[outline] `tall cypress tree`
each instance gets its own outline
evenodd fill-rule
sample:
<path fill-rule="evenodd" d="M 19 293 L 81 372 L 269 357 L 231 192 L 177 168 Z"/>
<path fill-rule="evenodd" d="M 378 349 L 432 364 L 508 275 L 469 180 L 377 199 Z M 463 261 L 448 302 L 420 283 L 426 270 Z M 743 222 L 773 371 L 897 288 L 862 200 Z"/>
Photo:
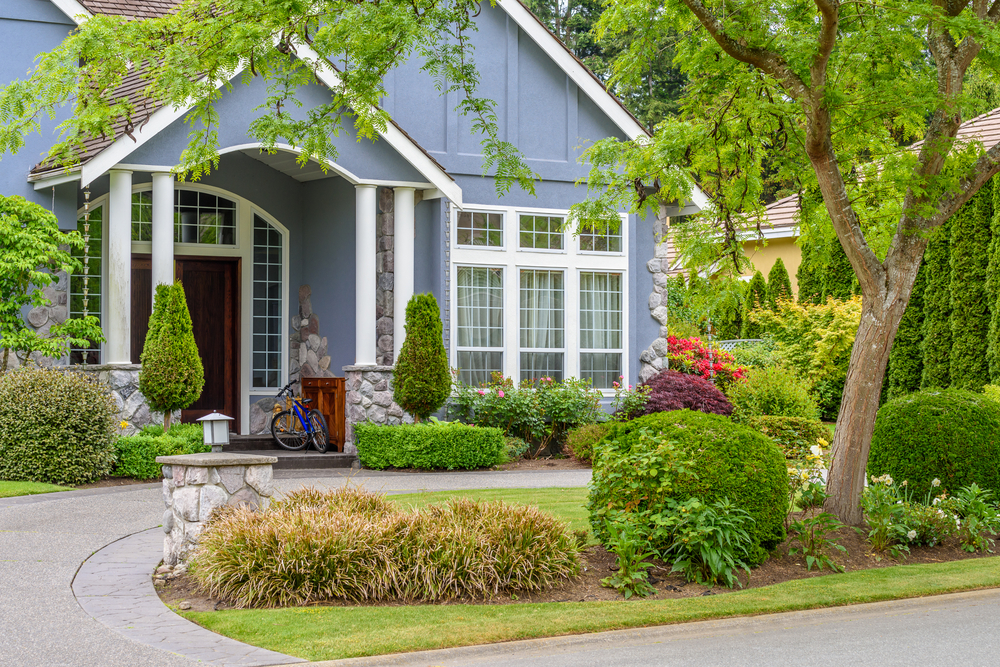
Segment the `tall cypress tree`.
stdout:
<path fill-rule="evenodd" d="M 815 244 L 809 241 L 804 241 L 800 244 L 801 256 L 801 261 L 797 271 L 798 302 L 803 304 L 808 303 L 820 303 L 823 289 L 819 267 L 817 266 L 816 249 Z"/>
<path fill-rule="evenodd" d="M 789 274 L 782 259 L 778 257 L 769 272 L 767 280 L 767 306 L 773 310 L 777 310 L 777 305 L 778 301 L 792 299 L 792 292 Z"/>
<path fill-rule="evenodd" d="M 989 183 L 992 187 L 993 215 L 991 222 L 991 236 L 986 284 L 986 297 L 991 307 L 991 317 L 988 335 L 987 356 L 990 372 L 991 384 L 1000 384 L 1000 180 L 995 176 Z"/>
<path fill-rule="evenodd" d="M 760 271 L 756 271 L 751 280 L 748 286 L 744 303 L 744 312 L 743 316 L 741 338 L 746 339 L 758 338 L 762 334 L 762 330 L 759 325 L 751 322 L 747 314 L 756 309 L 766 307 L 767 299 L 767 285 L 763 275 Z"/>
<path fill-rule="evenodd" d="M 424 420 L 443 405 L 449 396 L 451 388 L 451 376 L 443 342 L 442 325 L 438 303 L 432 294 L 414 294 L 407 305 L 405 325 L 406 333 L 395 367 L 393 381 L 393 398 L 400 407 L 413 415 L 417 421 Z"/>
<path fill-rule="evenodd" d="M 924 348 L 921 387 L 948 387 L 950 383 L 951 323 L 951 291 L 950 286 L 951 272 L 950 261 L 951 217 L 934 234 L 925 250 L 924 268 L 926 279 L 923 298 L 924 314 L 923 330 Z"/>
<path fill-rule="evenodd" d="M 952 348 L 949 361 L 951 386 L 979 392 L 990 380 L 987 352 L 990 321 L 990 308 L 986 285 L 992 218 L 992 191 L 989 182 L 952 217 L 950 262 L 951 266 L 951 307 Z"/>
<path fill-rule="evenodd" d="M 821 275 L 822 292 L 821 301 L 825 301 L 829 296 L 839 300 L 845 300 L 859 293 L 859 287 L 852 267 L 838 239 L 834 237 L 829 243 L 828 247 L 829 251 L 826 265 L 823 269 Z"/>
<path fill-rule="evenodd" d="M 910 300 L 902 319 L 891 350 L 887 375 L 887 387 L 886 398 L 889 400 L 920 390 L 923 365 L 923 331 L 924 309 L 923 298 L 927 272 L 922 264 L 916 278 Z"/>

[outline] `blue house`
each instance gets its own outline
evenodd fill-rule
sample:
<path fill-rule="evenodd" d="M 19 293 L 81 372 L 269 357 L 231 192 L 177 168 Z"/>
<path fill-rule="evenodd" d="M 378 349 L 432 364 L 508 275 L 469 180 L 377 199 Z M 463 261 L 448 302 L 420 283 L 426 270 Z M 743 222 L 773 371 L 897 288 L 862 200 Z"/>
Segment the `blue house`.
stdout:
<path fill-rule="evenodd" d="M 662 206 L 655 220 L 624 213 L 619 234 L 576 236 L 560 229 L 569 207 L 587 194 L 573 183 L 588 172 L 577 160 L 587 144 L 604 137 L 639 138 L 647 131 L 518 0 L 483 4 L 474 40 L 484 96 L 496 101 L 502 138 L 516 145 L 541 177 L 535 197 L 516 189 L 498 199 L 492 178 L 483 176 L 480 139 L 456 110 L 456 95 L 440 96 L 418 63 L 409 63 L 388 75 L 383 106 L 393 120 L 375 142 L 341 134 L 336 164 L 298 166 L 294 148 L 283 145 L 276 154 L 263 153 L 245 132 L 266 91 L 259 79 L 247 87 L 238 81 L 219 100 L 221 161 L 218 169 L 198 182 L 177 182 L 171 172 L 187 142 L 186 109 L 158 108 L 143 127 L 91 142 L 80 167 L 72 171 L 37 166 L 53 138 L 33 136 L 20 154 L 2 158 L 0 193 L 22 195 L 53 210 L 64 228 L 87 234 L 86 271 L 63 280 L 53 293 L 53 306 L 29 313 L 30 324 L 42 329 L 70 313 L 99 315 L 108 342 L 73 353 L 66 363 L 87 364 L 118 390 L 123 416 L 139 425 L 150 417 L 133 385 L 156 284 L 183 280 L 206 373 L 205 393 L 183 416 L 191 419 L 216 409 L 233 416 L 239 433 L 262 432 L 275 390 L 296 377 L 347 377 L 347 426 L 362 419 L 396 423 L 404 417 L 388 391 L 393 361 L 402 341 L 405 305 L 414 292 L 433 292 L 441 306 L 447 352 L 462 381 L 480 384 L 496 371 L 515 378 L 589 378 L 609 395 L 619 375 L 634 383 L 657 371 L 664 355 L 666 249 L 656 243 L 676 207 Z M 148 16 L 169 10 L 172 0 L 5 0 L 0 6 L 0 31 L 7 55 L 0 64 L 2 83 L 23 76 L 38 53 L 53 48 L 79 23 L 96 12 Z M 332 68 L 298 96 L 306 106 L 326 101 L 338 73 Z M 143 84 L 135 77 L 118 92 L 137 96 Z"/>

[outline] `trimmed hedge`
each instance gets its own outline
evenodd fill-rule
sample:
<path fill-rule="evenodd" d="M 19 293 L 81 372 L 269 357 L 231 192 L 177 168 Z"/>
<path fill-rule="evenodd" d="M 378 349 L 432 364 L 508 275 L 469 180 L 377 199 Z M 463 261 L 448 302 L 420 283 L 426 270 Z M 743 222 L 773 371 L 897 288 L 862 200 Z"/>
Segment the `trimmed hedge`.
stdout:
<path fill-rule="evenodd" d="M 669 497 L 678 502 L 696 497 L 708 505 L 726 498 L 749 513 L 755 522 L 749 530 L 753 543 L 748 564 L 757 565 L 786 538 L 785 521 L 788 510 L 789 481 L 783 452 L 766 436 L 722 416 L 683 410 L 650 415 L 627 422 L 612 424 L 608 434 L 595 449 L 594 468 L 588 504 L 595 536 L 607 537 L 603 519 L 611 511 L 658 512 L 665 508 L 665 486 L 670 487 Z M 663 435 L 662 447 L 672 446 L 686 461 L 680 462 L 688 474 L 678 475 L 666 453 L 651 446 L 655 441 L 640 437 L 643 431 Z"/>
<path fill-rule="evenodd" d="M 119 438 L 115 445 L 115 461 L 114 476 L 142 479 L 155 479 L 161 477 L 161 466 L 154 461 L 157 456 L 163 456 L 209 452 L 212 448 L 204 443 L 203 426 L 195 424 L 175 424 L 164 436 L 162 426 L 151 426 L 146 428 L 139 434 Z"/>
<path fill-rule="evenodd" d="M 41 482 L 64 485 L 76 485 L 94 482 L 110 472 L 113 464 L 113 445 L 117 429 L 115 404 L 107 387 L 78 373 L 23 367 L 0 376 L 0 480 Z"/>
<path fill-rule="evenodd" d="M 942 488 L 952 494 L 975 481 L 981 487 L 1000 493 L 1000 404 L 981 394 L 959 389 L 925 390 L 890 401 L 879 410 L 875 424 L 868 464 L 868 474 L 878 476 L 889 474 L 899 482 L 906 481 L 910 491 L 919 499 L 930 490 L 933 478 L 940 478 Z"/>
<path fill-rule="evenodd" d="M 496 428 L 485 428 L 453 422 L 441 424 L 383 426 L 369 423 L 361 423 L 354 426 L 356 447 L 360 461 L 365 468 L 382 469 L 387 467 L 429 469 L 474 469 L 492 466 L 501 461 L 505 448 L 505 438 L 503 430 Z"/>
<path fill-rule="evenodd" d="M 746 424 L 769 438 L 784 451 L 786 458 L 792 460 L 800 460 L 810 453 L 810 448 L 815 445 L 820 438 L 830 440 L 830 433 L 826 426 L 818 420 L 798 417 L 774 416 L 758 416 L 746 419 Z"/>

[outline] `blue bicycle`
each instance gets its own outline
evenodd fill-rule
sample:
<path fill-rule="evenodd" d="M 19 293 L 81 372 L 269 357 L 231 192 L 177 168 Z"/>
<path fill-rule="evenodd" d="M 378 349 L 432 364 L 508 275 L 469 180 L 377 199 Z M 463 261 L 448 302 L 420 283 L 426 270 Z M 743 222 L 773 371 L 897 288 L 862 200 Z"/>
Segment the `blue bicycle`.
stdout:
<path fill-rule="evenodd" d="M 270 425 L 272 437 L 279 446 L 289 451 L 297 451 L 307 448 L 310 443 L 321 453 L 327 452 L 329 440 L 328 428 L 323 415 L 307 406 L 311 399 L 304 399 L 292 395 L 291 389 L 293 381 L 280 390 L 276 396 L 277 400 L 285 396 L 284 409 L 278 401 L 275 405 L 275 412 Z"/>

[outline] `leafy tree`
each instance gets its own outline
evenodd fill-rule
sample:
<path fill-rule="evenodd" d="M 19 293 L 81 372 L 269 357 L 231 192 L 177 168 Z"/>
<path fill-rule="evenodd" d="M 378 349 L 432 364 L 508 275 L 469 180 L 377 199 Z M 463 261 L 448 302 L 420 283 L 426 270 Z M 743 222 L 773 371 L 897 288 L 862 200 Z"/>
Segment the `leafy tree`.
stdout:
<path fill-rule="evenodd" d="M 791 299 L 793 297 L 789 275 L 782 259 L 778 257 L 769 272 L 767 280 L 767 306 L 773 310 L 777 309 L 778 301 Z"/>
<path fill-rule="evenodd" d="M 986 284 L 992 217 L 992 189 L 988 183 L 951 218 L 950 266 L 951 270 L 951 322 L 952 345 L 949 361 L 951 387 L 979 391 L 990 382 L 987 352 L 990 320 L 990 305 L 986 289 Z"/>
<path fill-rule="evenodd" d="M 760 338 L 763 328 L 749 317 L 750 312 L 765 307 L 767 300 L 767 285 L 763 275 L 760 271 L 756 271 L 751 279 L 747 289 L 744 304 L 744 311 L 742 319 L 742 327 L 741 338 L 746 339 Z"/>
<path fill-rule="evenodd" d="M 890 400 L 920 390 L 923 367 L 923 322 L 924 318 L 923 297 L 928 271 L 922 266 L 917 277 L 909 303 L 902 319 L 890 354 L 887 375 L 886 400 Z"/>
<path fill-rule="evenodd" d="M 197 178 L 219 165 L 218 127 L 230 119 L 220 116 L 215 104 L 223 97 L 218 86 L 239 76 L 245 85 L 258 75 L 268 84 L 267 95 L 248 127 L 249 135 L 267 150 L 283 142 L 301 151 L 299 160 L 336 161 L 335 137 L 341 134 L 345 117 L 350 119 L 358 136 L 372 138 L 390 120 L 380 105 L 387 73 L 411 57 L 422 59 L 424 69 L 435 78 L 439 92 L 457 92 L 459 112 L 469 117 L 474 131 L 482 135 L 484 171 L 493 173 L 498 194 L 515 184 L 532 193 L 536 176 L 514 145 L 500 138 L 495 102 L 478 95 L 479 78 L 470 40 L 481 5 L 477 0 L 422 0 L 417 5 L 399 0 L 353 3 L 325 0 L 310 2 L 241 2 L 234 0 L 182 0 L 172 12 L 156 19 L 95 15 L 70 34 L 59 47 L 39 57 L 26 80 L 14 82 L 0 92 L 0 151 L 16 152 L 23 147 L 26 134 L 40 130 L 40 118 L 66 114 L 58 108 L 71 102 L 72 114 L 60 124 L 61 136 L 48 155 L 57 165 L 78 164 L 86 140 L 96 136 L 115 136 L 115 126 L 140 127 L 158 107 L 193 108 L 186 118 L 192 127 L 189 144 L 180 156 L 178 172 Z M 330 87 L 328 101 L 299 113 L 298 89 L 314 84 L 320 71 L 328 71 L 335 62 L 338 84 Z M 140 92 L 149 103 L 116 98 L 114 92 L 134 69 L 142 69 L 147 85 Z"/>
<path fill-rule="evenodd" d="M 0 346 L 4 350 L 0 359 L 0 373 L 6 371 L 11 350 L 24 362 L 33 351 L 46 357 L 59 358 L 68 353 L 71 346 L 89 346 L 91 341 L 99 342 L 104 340 L 97 317 L 69 318 L 50 326 L 47 336 L 29 327 L 22 315 L 24 309 L 51 305 L 43 290 L 57 280 L 54 274 L 62 270 L 69 273 L 79 268 L 79 262 L 72 258 L 70 248 L 82 248 L 84 242 L 78 232 L 61 233 L 56 217 L 44 208 L 19 196 L 0 196 Z"/>
<path fill-rule="evenodd" d="M 413 295 L 406 308 L 406 336 L 397 359 L 393 377 L 394 397 L 395 402 L 419 421 L 424 419 L 444 405 L 451 391 L 451 377 L 443 341 L 443 329 L 438 305 L 434 296 L 429 293 Z"/>
<path fill-rule="evenodd" d="M 769 179 L 798 184 L 806 207 L 821 212 L 823 227 L 833 229 L 859 282 L 864 304 L 847 374 L 834 441 L 825 508 L 854 526 L 863 522 L 859 501 L 864 484 L 866 460 L 890 348 L 908 303 L 929 236 L 1000 170 L 1000 148 L 955 141 L 970 95 L 962 88 L 973 61 L 992 73 L 1000 66 L 993 56 L 1000 48 L 1000 5 L 980 2 L 841 3 L 835 0 L 617 0 L 607 6 L 596 28 L 611 37 L 635 28 L 643 33 L 615 62 L 614 78 L 633 78 L 671 32 L 687 35 L 674 61 L 689 78 L 679 117 L 662 122 L 651 141 L 602 140 L 589 148 L 591 198 L 573 207 L 571 218 L 594 226 L 615 225 L 618 208 L 649 211 L 661 200 L 690 199 L 692 175 L 713 204 L 692 222 L 704 228 L 702 244 L 714 239 L 716 256 L 741 264 L 742 241 L 763 213 L 761 199 Z"/>
<path fill-rule="evenodd" d="M 923 298 L 924 318 L 923 325 L 924 353 L 921 388 L 935 387 L 942 388 L 950 386 L 950 359 L 952 334 L 951 327 L 951 273 L 950 264 L 951 220 L 947 220 L 936 232 L 926 250 L 926 283 Z"/>
<path fill-rule="evenodd" d="M 200 397 L 204 384 L 204 371 L 193 333 L 193 327 L 182 284 L 176 281 L 173 285 L 157 285 L 154 300 L 154 308 L 149 321 L 149 327 L 140 360 L 142 365 L 139 376 L 139 389 L 145 397 L 151 409 L 164 414 L 164 430 L 170 429 L 171 413 L 188 407 Z"/>

